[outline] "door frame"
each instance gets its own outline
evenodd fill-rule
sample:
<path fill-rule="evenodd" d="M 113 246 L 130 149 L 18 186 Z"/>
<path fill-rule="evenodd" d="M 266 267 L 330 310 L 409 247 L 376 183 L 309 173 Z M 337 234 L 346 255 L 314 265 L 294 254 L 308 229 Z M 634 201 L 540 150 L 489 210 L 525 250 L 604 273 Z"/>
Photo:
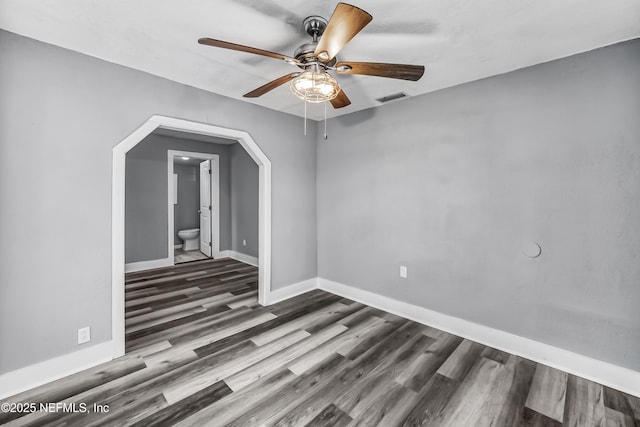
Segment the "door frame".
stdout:
<path fill-rule="evenodd" d="M 219 198 L 220 174 L 219 155 L 215 154 L 173 150 L 167 150 L 168 162 L 168 192 L 167 196 L 168 210 L 168 246 L 169 258 L 174 266 L 175 264 L 175 258 L 174 254 L 175 240 L 174 206 L 173 202 L 174 190 L 174 161 L 175 157 L 181 157 L 185 156 L 201 160 L 211 160 L 211 204 L 213 207 L 211 218 L 212 259 L 220 258 L 220 211 Z"/>
<path fill-rule="evenodd" d="M 154 115 L 114 147 L 112 153 L 112 322 L 113 358 L 125 355 L 125 292 L 124 288 L 125 246 L 125 175 L 126 153 L 154 131 L 159 128 L 237 140 L 259 167 L 259 241 L 258 302 L 263 305 L 268 305 L 271 288 L 271 162 L 258 145 L 247 132 L 198 122 L 158 115 Z"/>

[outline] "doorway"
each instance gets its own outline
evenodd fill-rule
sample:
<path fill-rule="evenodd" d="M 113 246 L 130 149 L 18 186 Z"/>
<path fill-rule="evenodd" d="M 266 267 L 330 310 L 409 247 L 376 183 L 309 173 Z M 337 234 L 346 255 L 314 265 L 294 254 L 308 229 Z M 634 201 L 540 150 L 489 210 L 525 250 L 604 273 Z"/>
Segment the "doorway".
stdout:
<path fill-rule="evenodd" d="M 167 202 L 168 206 L 168 249 L 172 263 L 176 264 L 203 259 L 220 257 L 220 174 L 219 155 L 186 151 L 168 150 L 167 172 L 168 186 Z M 199 239 L 192 242 L 183 239 L 191 237 Z M 185 174 L 176 173 L 183 168 L 187 169 Z M 177 233 L 181 233 L 190 234 L 181 238 Z M 184 184 L 188 180 L 192 186 Z"/>
<path fill-rule="evenodd" d="M 271 162 L 261 149 L 247 132 L 206 124 L 163 116 L 154 115 L 113 148 L 112 195 L 112 327 L 113 357 L 119 357 L 125 354 L 125 330 L 124 275 L 125 253 L 124 249 L 125 227 L 125 175 L 126 153 L 157 129 L 187 132 L 195 134 L 234 139 L 238 141 L 259 167 L 259 244 L 258 299 L 261 305 L 268 305 L 272 300 L 270 296 L 271 272 Z"/>

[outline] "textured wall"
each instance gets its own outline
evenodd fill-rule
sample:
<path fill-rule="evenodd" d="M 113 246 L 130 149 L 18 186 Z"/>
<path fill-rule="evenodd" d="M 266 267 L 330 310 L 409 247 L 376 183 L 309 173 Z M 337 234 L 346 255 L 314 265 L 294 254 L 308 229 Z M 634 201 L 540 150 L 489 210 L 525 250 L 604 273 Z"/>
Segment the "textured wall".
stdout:
<path fill-rule="evenodd" d="M 319 276 L 637 370 L 640 370 L 640 285 L 640 42 L 637 40 L 330 120 L 328 141 L 318 141 L 318 264 Z M 532 260 L 521 253 L 522 243 L 539 241 L 543 255 Z M 399 278 L 399 265 L 408 265 L 409 278 L 405 280 Z"/>
<path fill-rule="evenodd" d="M 230 149 L 231 177 L 231 213 L 233 220 L 232 224 L 231 249 L 244 254 L 256 257 L 258 256 L 258 232 L 259 210 L 259 171 L 257 165 L 240 144 L 233 144 Z M 246 240 L 246 246 L 242 243 Z"/>

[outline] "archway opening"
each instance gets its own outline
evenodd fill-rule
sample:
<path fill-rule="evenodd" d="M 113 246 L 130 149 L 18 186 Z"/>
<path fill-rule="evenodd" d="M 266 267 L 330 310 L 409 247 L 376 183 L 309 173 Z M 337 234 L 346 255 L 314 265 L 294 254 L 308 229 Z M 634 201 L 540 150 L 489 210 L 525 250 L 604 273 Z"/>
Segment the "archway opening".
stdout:
<path fill-rule="evenodd" d="M 125 173 L 126 153 L 157 129 L 163 129 L 237 140 L 259 167 L 259 215 L 258 234 L 259 238 L 258 251 L 258 302 L 266 306 L 270 289 L 271 261 L 271 162 L 247 132 L 158 115 L 152 117 L 113 148 L 112 179 L 112 326 L 113 358 L 125 355 L 125 305 L 124 298 L 125 254 Z"/>

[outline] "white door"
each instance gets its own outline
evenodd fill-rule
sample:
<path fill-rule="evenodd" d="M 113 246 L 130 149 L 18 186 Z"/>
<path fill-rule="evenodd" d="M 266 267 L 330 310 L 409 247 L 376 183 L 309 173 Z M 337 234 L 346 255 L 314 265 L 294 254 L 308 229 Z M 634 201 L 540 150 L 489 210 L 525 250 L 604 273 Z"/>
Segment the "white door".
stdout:
<path fill-rule="evenodd" d="M 200 251 L 210 257 L 212 256 L 211 235 L 211 217 L 212 213 L 211 198 L 211 160 L 207 160 L 200 163 L 200 247 Z"/>

